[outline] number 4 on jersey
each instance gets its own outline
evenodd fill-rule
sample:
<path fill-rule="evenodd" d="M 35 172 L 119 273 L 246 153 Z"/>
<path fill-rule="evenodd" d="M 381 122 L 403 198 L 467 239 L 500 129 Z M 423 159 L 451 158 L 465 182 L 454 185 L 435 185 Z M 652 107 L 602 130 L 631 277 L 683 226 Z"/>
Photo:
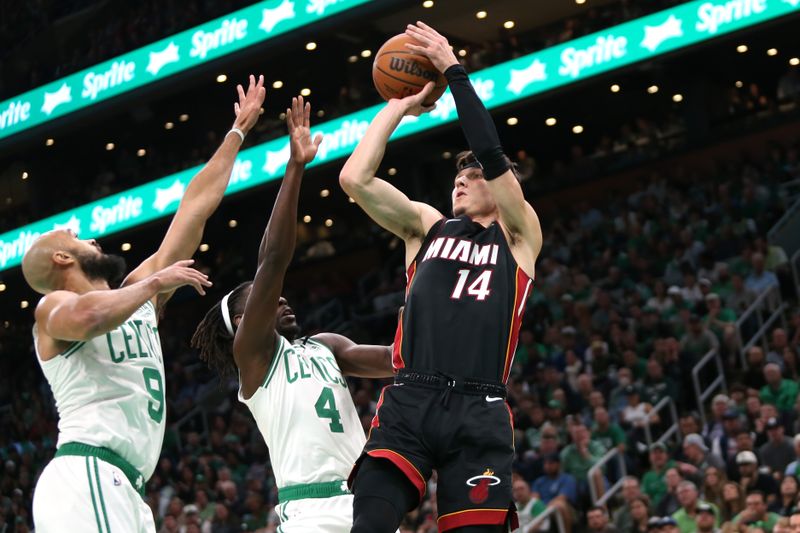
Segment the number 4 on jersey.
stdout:
<path fill-rule="evenodd" d="M 341 417 L 336 405 L 334 395 L 330 387 L 325 387 L 322 390 L 315 404 L 315 409 L 319 418 L 325 418 L 330 419 L 329 430 L 334 433 L 343 433 L 344 429 L 341 422 Z"/>
<path fill-rule="evenodd" d="M 491 270 L 484 270 L 479 275 L 467 288 L 467 294 L 471 296 L 475 296 L 477 300 L 484 301 L 490 295 L 491 291 L 489 287 L 493 271 Z M 461 297 L 469 275 L 471 271 L 466 269 L 458 270 L 458 279 L 455 287 L 451 295 L 451 299 L 460 299 Z"/>

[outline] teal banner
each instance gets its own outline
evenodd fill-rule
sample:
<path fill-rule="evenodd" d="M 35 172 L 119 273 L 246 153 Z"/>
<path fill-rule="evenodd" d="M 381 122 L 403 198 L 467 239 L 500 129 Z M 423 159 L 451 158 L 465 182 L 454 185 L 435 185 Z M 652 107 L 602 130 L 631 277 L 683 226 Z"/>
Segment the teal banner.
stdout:
<path fill-rule="evenodd" d="M 160 80 L 226 55 L 374 0 L 266 0 L 177 34 L 32 90 L 0 103 L 0 140 L 30 128 Z"/>
<path fill-rule="evenodd" d="M 493 108 L 570 84 L 582 79 L 644 60 L 730 32 L 800 10 L 800 0 L 731 0 L 726 2 L 692 2 L 624 24 L 471 74 L 472 83 L 487 107 Z M 43 232 L 59 228 L 72 228 L 83 238 L 99 238 L 174 213 L 190 179 L 202 167 L 195 167 L 0 235 L 0 270 L 16 267 L 33 240 Z M 238 192 L 282 177 L 289 154 L 288 137 L 284 136 L 241 152 L 236 162 L 227 194 Z M 312 129 L 325 135 L 313 166 L 340 159 L 350 154 L 364 134 L 370 122 L 383 105 L 377 105 L 320 125 Z M 406 117 L 393 135 L 394 140 L 455 121 L 457 117 L 454 101 L 448 90 L 439 101 L 435 110 L 420 117 Z"/>

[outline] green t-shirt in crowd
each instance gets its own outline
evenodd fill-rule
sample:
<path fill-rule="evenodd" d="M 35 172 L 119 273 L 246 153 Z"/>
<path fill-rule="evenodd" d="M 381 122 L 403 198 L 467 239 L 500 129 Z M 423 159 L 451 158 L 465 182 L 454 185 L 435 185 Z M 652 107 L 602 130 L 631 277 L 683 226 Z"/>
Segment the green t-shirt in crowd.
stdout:
<path fill-rule="evenodd" d="M 614 423 L 610 423 L 608 428 L 604 431 L 600 431 L 596 426 L 592 432 L 591 438 L 601 444 L 607 451 L 621 444 L 625 443 L 626 439 L 624 430 L 619 425 Z"/>
<path fill-rule="evenodd" d="M 771 533 L 780 517 L 777 513 L 771 512 L 766 512 L 766 519 L 753 522 L 748 522 L 744 524 L 750 527 L 755 527 L 763 529 L 767 533 Z M 740 513 L 733 517 L 733 524 L 738 524 L 741 520 L 741 513 Z"/>
<path fill-rule="evenodd" d="M 662 470 L 658 471 L 651 469 L 644 474 L 641 481 L 642 491 L 650 498 L 652 507 L 656 507 L 667 493 L 667 488 L 664 475 L 667 470 L 676 466 L 674 460 L 669 459 Z"/>
<path fill-rule="evenodd" d="M 575 445 L 571 444 L 564 448 L 560 454 L 563 471 L 573 476 L 578 480 L 586 479 L 590 468 L 601 459 L 605 453 L 603 445 L 591 439 L 587 445 L 588 457 L 583 457 L 580 453 Z"/>
<path fill-rule="evenodd" d="M 681 533 L 695 533 L 697 530 L 695 517 L 691 516 L 682 508 L 671 515 L 675 520 Z M 720 515 L 718 507 L 714 503 L 704 502 L 713 508 L 715 516 L 715 527 L 719 527 L 720 523 Z M 698 504 L 702 502 L 699 499 Z"/>
<path fill-rule="evenodd" d="M 798 394 L 798 383 L 791 380 L 782 379 L 777 390 L 773 390 L 769 385 L 765 385 L 760 391 L 759 396 L 762 402 L 775 405 L 778 410 L 782 412 L 788 412 L 793 410 Z"/>

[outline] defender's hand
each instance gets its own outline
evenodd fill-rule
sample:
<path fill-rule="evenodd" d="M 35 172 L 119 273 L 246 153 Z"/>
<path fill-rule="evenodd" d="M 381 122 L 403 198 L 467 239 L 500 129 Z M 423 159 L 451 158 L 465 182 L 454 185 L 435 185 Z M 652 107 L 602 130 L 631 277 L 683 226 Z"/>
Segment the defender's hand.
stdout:
<path fill-rule="evenodd" d="M 408 24 L 405 34 L 421 43 L 418 45 L 407 43 L 406 47 L 412 51 L 428 58 L 439 71 L 443 73 L 451 66 L 459 64 L 459 62 L 452 50 L 447 39 L 431 27 L 420 21 L 415 24 Z"/>
<path fill-rule="evenodd" d="M 193 259 L 179 261 L 170 266 L 158 271 L 150 276 L 155 280 L 159 293 L 170 292 L 186 285 L 192 286 L 200 295 L 205 295 L 204 287 L 210 287 L 212 284 L 209 280 L 207 275 L 189 266 L 195 263 Z"/>
<path fill-rule="evenodd" d="M 241 85 L 237 85 L 237 89 L 239 101 L 234 104 L 234 108 L 236 116 L 233 126 L 239 129 L 245 134 L 250 131 L 257 121 L 260 115 L 262 105 L 265 99 L 266 91 L 263 86 L 264 84 L 264 76 L 260 75 L 257 82 L 253 75 L 249 76 L 249 85 L 246 93 Z"/>
<path fill-rule="evenodd" d="M 310 103 L 304 101 L 302 96 L 292 98 L 292 108 L 287 108 L 286 113 L 287 128 L 290 139 L 290 156 L 292 160 L 300 164 L 306 164 L 312 161 L 315 157 L 323 138 L 322 134 L 318 133 L 312 141 L 310 129 L 310 114 L 311 108 Z"/>

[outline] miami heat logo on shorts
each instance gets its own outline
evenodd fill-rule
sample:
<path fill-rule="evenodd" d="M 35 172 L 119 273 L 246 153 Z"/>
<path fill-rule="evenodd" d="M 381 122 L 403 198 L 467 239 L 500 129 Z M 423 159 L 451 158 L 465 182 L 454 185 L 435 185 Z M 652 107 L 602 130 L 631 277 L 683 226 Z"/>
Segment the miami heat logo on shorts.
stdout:
<path fill-rule="evenodd" d="M 469 492 L 469 497 L 471 502 L 477 504 L 483 503 L 487 500 L 489 493 L 489 487 L 500 484 L 501 480 L 495 476 L 493 470 L 487 468 L 483 474 L 481 475 L 470 478 L 466 481 L 466 485 L 472 487 Z"/>

